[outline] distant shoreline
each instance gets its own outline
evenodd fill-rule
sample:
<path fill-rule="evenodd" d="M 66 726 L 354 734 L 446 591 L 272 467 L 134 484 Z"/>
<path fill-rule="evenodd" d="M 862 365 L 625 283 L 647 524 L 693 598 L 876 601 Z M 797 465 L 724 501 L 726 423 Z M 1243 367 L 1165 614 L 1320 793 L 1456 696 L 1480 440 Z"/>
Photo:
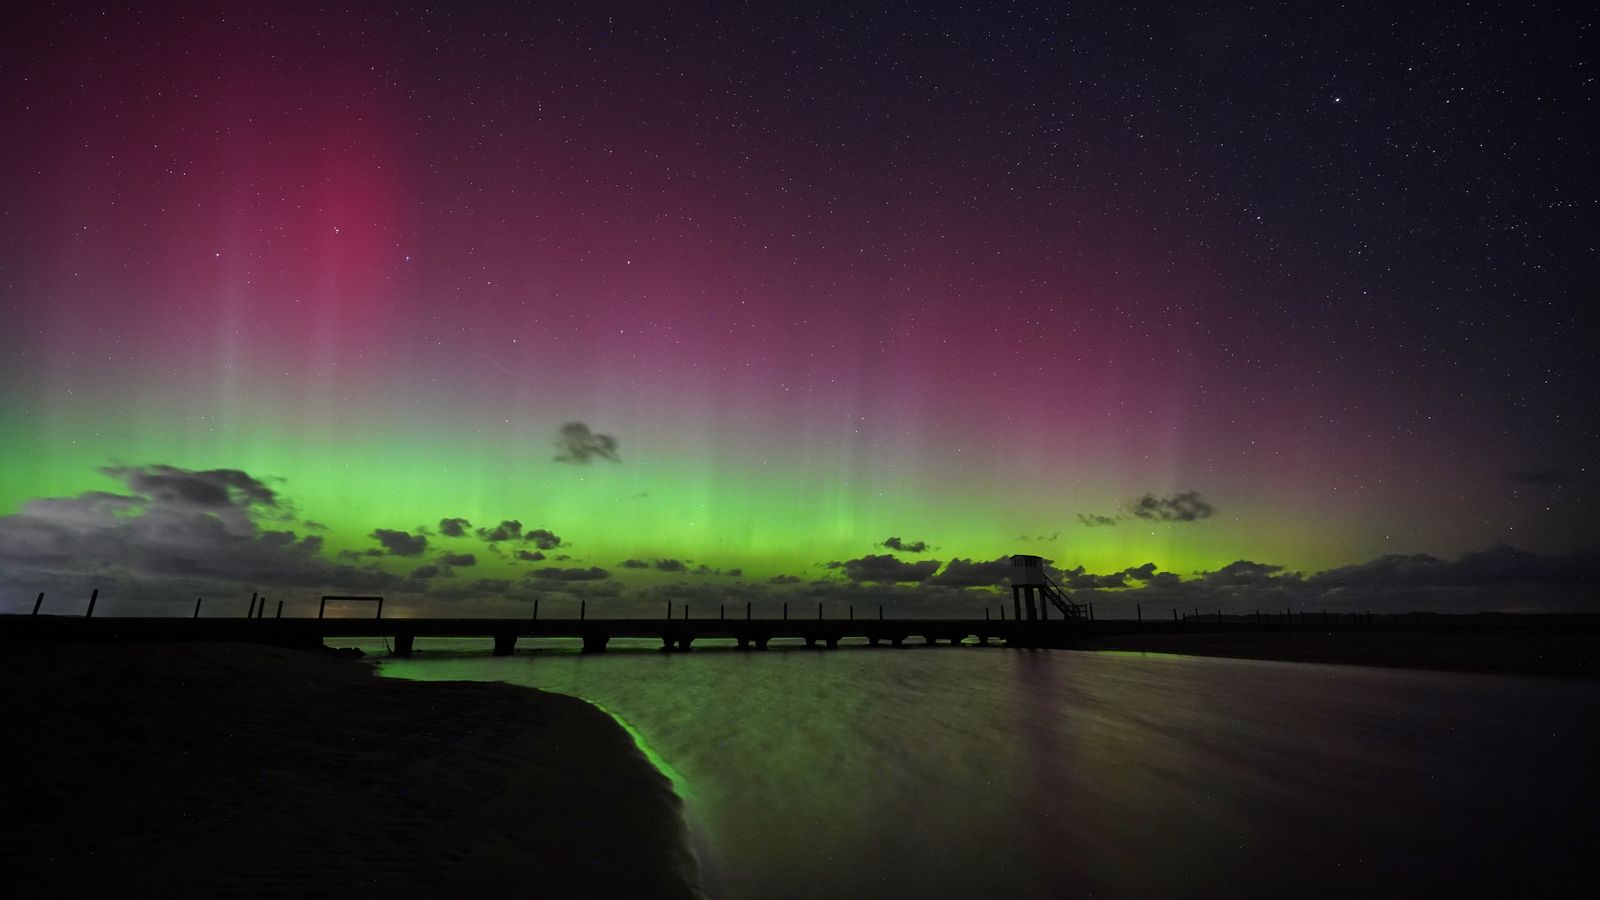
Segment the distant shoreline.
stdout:
<path fill-rule="evenodd" d="M 6 643 L 0 665 L 7 687 L 0 705 L 7 727 L 0 860 L 6 882 L 30 896 L 88 894 L 202 897 L 230 895 L 407 896 L 540 896 L 692 897 L 698 894 L 694 861 L 686 846 L 678 799 L 621 726 L 596 708 L 575 698 L 501 684 L 412 682 L 377 677 L 370 666 L 321 654 L 250 644 L 147 643 L 115 645 Z"/>
<path fill-rule="evenodd" d="M 1069 645 L 1076 650 L 1134 652 L 1484 673 L 1592 678 L 1600 677 L 1600 636 L 1592 633 L 1444 632 L 1412 631 L 1332 632 L 1176 632 L 1165 633 L 1117 634 L 1082 638 Z"/>

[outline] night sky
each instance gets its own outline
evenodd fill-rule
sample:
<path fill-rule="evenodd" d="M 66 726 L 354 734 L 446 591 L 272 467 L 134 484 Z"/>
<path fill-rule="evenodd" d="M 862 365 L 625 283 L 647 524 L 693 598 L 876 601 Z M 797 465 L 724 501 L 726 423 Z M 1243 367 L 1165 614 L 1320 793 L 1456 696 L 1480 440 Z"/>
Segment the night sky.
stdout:
<path fill-rule="evenodd" d="M 1251 608 L 1573 608 L 1593 604 L 1597 563 L 1596 234 L 1595 15 L 1590 7 L 1184 6 L 747 4 L 669 10 L 660 4 L 177 4 L 136 11 L 32 3 L 4 13 L 0 51 L 0 607 L 30 608 L 36 591 L 102 591 L 110 611 L 161 611 L 163 601 L 264 592 L 293 601 L 334 589 L 380 592 L 406 606 L 516 610 L 534 597 L 637 605 L 669 598 L 867 600 L 949 612 L 994 604 L 1009 552 L 1046 555 L 1071 586 L 1106 603 L 1170 598 Z"/>

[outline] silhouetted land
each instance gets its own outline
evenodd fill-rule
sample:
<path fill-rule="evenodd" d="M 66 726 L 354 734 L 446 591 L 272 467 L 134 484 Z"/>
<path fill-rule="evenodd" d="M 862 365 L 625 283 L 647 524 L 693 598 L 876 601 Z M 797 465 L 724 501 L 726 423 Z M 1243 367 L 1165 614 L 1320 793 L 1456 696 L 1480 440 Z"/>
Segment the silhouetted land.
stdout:
<path fill-rule="evenodd" d="M 629 735 L 604 713 L 574 698 L 500 684 L 409 682 L 378 678 L 362 663 L 262 645 L 177 643 L 34 645 L 12 642 L 0 657 L 4 803 L 0 807 L 0 879 L 17 896 L 693 896 L 693 873 L 671 784 L 641 756 Z"/>
<path fill-rule="evenodd" d="M 1452 616 L 1422 614 L 1373 617 L 1370 627 L 1316 629 L 1316 615 L 1309 615 L 1306 630 L 1252 629 L 1250 617 L 1223 617 L 1221 622 L 1199 620 L 1165 625 L 1159 633 L 1118 631 L 1108 622 L 1105 631 L 1086 635 L 1070 644 L 1074 649 L 1185 654 L 1189 655 L 1497 673 L 1600 678 L 1600 616 L 1487 614 Z"/>

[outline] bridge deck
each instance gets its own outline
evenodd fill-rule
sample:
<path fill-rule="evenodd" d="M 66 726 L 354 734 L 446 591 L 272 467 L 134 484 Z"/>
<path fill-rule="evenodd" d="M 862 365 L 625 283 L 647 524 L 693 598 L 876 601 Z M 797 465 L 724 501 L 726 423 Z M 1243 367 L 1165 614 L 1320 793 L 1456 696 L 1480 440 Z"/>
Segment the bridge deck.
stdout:
<path fill-rule="evenodd" d="M 731 639 L 746 647 L 763 648 L 773 639 L 801 639 L 809 645 L 835 646 L 847 637 L 898 646 L 916 637 L 927 643 L 958 644 L 972 637 L 983 643 L 1001 641 L 1013 646 L 1063 646 L 1070 639 L 1129 632 L 1303 630 L 1293 624 L 1232 622 L 1224 623 L 1061 620 L 1031 621 L 964 619 L 752 619 L 450 618 L 267 618 L 221 617 L 210 618 L 39 616 L 0 615 L 0 641 L 148 641 L 152 640 L 241 641 L 311 648 L 330 638 L 379 637 L 391 638 L 399 655 L 409 654 L 416 637 L 492 637 L 497 653 L 510 653 L 521 638 L 581 638 L 587 651 L 600 652 L 612 638 L 660 639 L 665 649 L 687 650 L 696 639 Z M 1314 623 L 1312 631 L 1367 630 L 1361 623 Z"/>

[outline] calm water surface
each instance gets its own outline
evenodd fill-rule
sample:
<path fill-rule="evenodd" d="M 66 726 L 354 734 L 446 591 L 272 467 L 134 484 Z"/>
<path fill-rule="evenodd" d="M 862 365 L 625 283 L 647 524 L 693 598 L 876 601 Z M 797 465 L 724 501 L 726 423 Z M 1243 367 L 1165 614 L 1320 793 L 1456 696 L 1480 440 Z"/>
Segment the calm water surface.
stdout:
<path fill-rule="evenodd" d="M 1452 889 L 1472 894 L 1554 891 L 1593 861 L 1597 828 L 1600 682 L 1149 655 L 951 648 L 738 651 L 699 645 L 691 655 L 654 653 L 652 643 L 590 657 L 556 641 L 505 659 L 487 655 L 482 642 L 420 641 L 417 659 L 384 661 L 383 674 L 414 679 L 498 680 L 581 696 L 625 719 L 679 776 L 711 894 L 728 897 L 1207 896 L 1250 894 L 1425 896 Z"/>

